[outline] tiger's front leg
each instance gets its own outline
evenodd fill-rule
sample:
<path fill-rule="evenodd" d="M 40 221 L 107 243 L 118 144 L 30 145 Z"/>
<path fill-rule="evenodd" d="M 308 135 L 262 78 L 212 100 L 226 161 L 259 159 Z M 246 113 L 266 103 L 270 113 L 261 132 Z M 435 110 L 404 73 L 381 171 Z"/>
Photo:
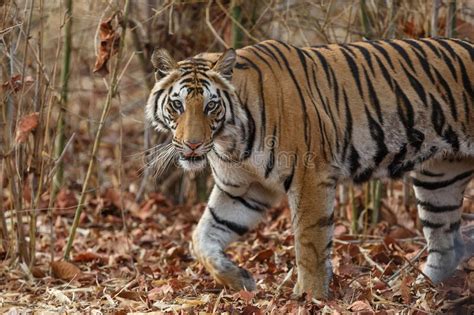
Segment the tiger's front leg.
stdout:
<path fill-rule="evenodd" d="M 294 289 L 294 293 L 298 296 L 302 296 L 305 292 L 309 297 L 320 298 L 328 298 L 329 283 L 332 273 L 331 257 L 333 226 L 333 203 L 335 195 L 335 187 L 332 183 L 318 182 L 308 175 L 304 177 L 308 180 L 300 184 L 299 187 L 290 193 L 289 197 L 290 205 L 292 212 L 292 220 L 293 232 L 295 236 L 295 250 L 297 266 L 297 283 Z"/>
<path fill-rule="evenodd" d="M 245 194 L 241 196 L 236 196 L 215 185 L 209 199 L 208 205 L 193 234 L 193 251 L 198 260 L 204 265 L 217 282 L 236 290 L 254 290 L 256 286 L 255 282 L 249 272 L 233 263 L 226 255 L 224 251 L 228 245 L 257 225 L 260 221 L 265 211 L 271 205 L 262 200 L 264 196 L 255 193 L 255 189 L 250 190 Z"/>

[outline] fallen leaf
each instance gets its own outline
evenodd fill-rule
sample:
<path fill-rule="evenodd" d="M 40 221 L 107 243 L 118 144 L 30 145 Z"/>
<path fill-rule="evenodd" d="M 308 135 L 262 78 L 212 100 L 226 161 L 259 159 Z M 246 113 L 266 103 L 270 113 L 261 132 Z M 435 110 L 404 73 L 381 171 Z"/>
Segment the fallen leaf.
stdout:
<path fill-rule="evenodd" d="M 31 269 L 31 271 L 32 275 L 36 278 L 44 278 L 46 275 L 45 271 L 41 269 L 41 268 L 37 266 L 33 266 Z"/>
<path fill-rule="evenodd" d="M 84 262 L 99 261 L 103 264 L 107 264 L 109 260 L 106 256 L 91 252 L 87 251 L 88 252 L 81 252 L 74 255 L 73 261 L 76 262 Z"/>
<path fill-rule="evenodd" d="M 148 295 L 144 292 L 131 291 L 125 290 L 121 290 L 123 291 L 119 291 L 113 294 L 113 296 L 120 297 L 126 299 L 137 301 L 144 301 Z"/>
<path fill-rule="evenodd" d="M 77 205 L 77 199 L 74 193 L 68 189 L 61 189 L 56 198 L 56 202 L 57 208 L 62 209 L 70 209 L 71 211 L 75 211 L 74 210 L 73 208 Z"/>
<path fill-rule="evenodd" d="M 240 295 L 238 296 L 248 304 L 253 298 L 255 295 L 255 293 L 244 290 L 240 290 L 238 294 Z"/>
<path fill-rule="evenodd" d="M 73 264 L 69 262 L 65 261 L 56 261 L 52 263 L 51 262 L 51 267 L 53 276 L 57 278 L 62 280 L 69 281 L 75 279 L 79 276 L 81 272 L 79 268 Z"/>
<path fill-rule="evenodd" d="M 274 255 L 274 251 L 271 249 L 266 249 L 259 252 L 254 256 L 251 259 L 250 257 L 250 261 L 255 261 L 262 262 L 267 260 L 273 256 Z"/>
<path fill-rule="evenodd" d="M 109 72 L 107 66 L 107 64 L 110 58 L 117 53 L 119 45 L 120 39 L 120 35 L 116 33 L 115 27 L 111 24 L 116 14 L 105 20 L 100 23 L 99 34 L 100 44 L 98 53 L 93 71 L 94 73 L 98 73 L 103 76 L 107 75 Z"/>
<path fill-rule="evenodd" d="M 7 81 L 2 84 L 3 88 L 6 90 L 10 90 L 15 93 L 21 90 L 22 87 L 26 85 L 31 85 L 34 81 L 33 77 L 29 76 L 24 77 L 23 81 L 21 76 L 20 74 L 16 74 Z"/>
<path fill-rule="evenodd" d="M 356 312 L 367 311 L 373 312 L 373 311 L 372 307 L 365 301 L 359 300 L 354 302 L 349 306 L 349 310 Z"/>
<path fill-rule="evenodd" d="M 402 279 L 400 286 L 400 292 L 403 300 L 405 304 L 410 304 L 411 300 L 410 288 L 409 286 L 412 281 L 412 278 L 409 276 L 404 276 Z"/>
<path fill-rule="evenodd" d="M 246 305 L 242 310 L 241 314 L 244 315 L 258 315 L 262 314 L 262 313 L 258 307 L 251 305 Z"/>
<path fill-rule="evenodd" d="M 35 112 L 22 117 L 17 124 L 15 141 L 18 143 L 23 143 L 27 141 L 28 137 L 29 134 L 36 128 L 37 128 L 39 121 L 39 113 Z"/>

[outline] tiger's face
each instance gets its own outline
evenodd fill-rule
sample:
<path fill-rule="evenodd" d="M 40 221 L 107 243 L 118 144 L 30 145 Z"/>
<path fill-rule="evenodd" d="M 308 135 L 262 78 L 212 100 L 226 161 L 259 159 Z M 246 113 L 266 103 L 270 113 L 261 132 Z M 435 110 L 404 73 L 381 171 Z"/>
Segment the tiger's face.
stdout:
<path fill-rule="evenodd" d="M 206 166 L 207 154 L 216 147 L 218 140 L 224 140 L 226 125 L 231 115 L 234 91 L 230 83 L 233 67 L 235 63 L 236 55 L 234 50 L 228 50 L 214 63 L 208 60 L 199 58 L 192 58 L 177 63 L 165 50 L 159 50 L 154 52 L 152 59 L 156 72 L 157 81 L 150 96 L 147 107 L 147 116 L 158 130 L 166 130 L 172 133 L 172 150 L 182 167 L 188 170 L 199 170 Z"/>

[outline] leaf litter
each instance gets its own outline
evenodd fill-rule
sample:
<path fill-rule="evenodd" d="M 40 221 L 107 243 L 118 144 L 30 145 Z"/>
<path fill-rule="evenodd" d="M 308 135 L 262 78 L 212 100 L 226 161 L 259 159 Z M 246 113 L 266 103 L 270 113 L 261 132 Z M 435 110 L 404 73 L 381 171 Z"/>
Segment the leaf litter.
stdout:
<path fill-rule="evenodd" d="M 135 202 L 132 194 L 119 194 L 116 190 L 106 189 L 102 195 L 89 197 L 75 242 L 71 262 L 56 259 L 50 263 L 50 235 L 45 231 L 38 240 L 37 259 L 29 271 L 5 260 L 0 261 L 0 311 L 15 310 L 86 312 L 93 310 L 123 314 L 128 313 L 135 314 L 147 312 L 161 313 L 296 314 L 327 313 L 394 314 L 404 311 L 413 314 L 451 313 L 470 314 L 474 309 L 474 258 L 467 259 L 445 283 L 434 286 L 428 281 L 416 281 L 426 257 L 425 242 L 419 230 L 383 221 L 367 230 L 364 235 L 350 235 L 350 222 L 340 218 L 336 222 L 333 260 L 334 274 L 331 287 L 332 297 L 327 300 L 294 299 L 292 292 L 296 279 L 294 240 L 290 230 L 291 221 L 288 207 L 284 204 L 269 211 L 267 218 L 258 228 L 230 247 L 227 252 L 239 266 L 246 268 L 254 275 L 258 289 L 254 292 L 241 291 L 237 292 L 221 287 L 192 256 L 189 247 L 192 233 L 205 205 L 185 206 L 176 205 L 157 192 L 139 204 Z M 53 224 L 55 238 L 54 249 L 58 256 L 62 253 L 74 212 L 60 210 L 52 223 L 46 213 L 38 214 L 39 226 L 49 227 Z M 73 192 L 64 189 L 57 198 L 62 207 L 74 205 L 77 201 Z M 466 219 L 463 230 L 471 233 L 474 224 Z M 123 203 L 127 228 L 123 226 L 121 209 Z M 468 243 L 473 236 L 464 235 Z"/>

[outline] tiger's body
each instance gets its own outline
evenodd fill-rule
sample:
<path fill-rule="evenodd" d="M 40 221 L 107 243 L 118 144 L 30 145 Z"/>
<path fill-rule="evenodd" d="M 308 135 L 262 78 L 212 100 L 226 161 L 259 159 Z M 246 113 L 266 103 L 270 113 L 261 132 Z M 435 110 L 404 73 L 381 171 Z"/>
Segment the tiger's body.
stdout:
<path fill-rule="evenodd" d="M 422 39 L 367 42 L 339 45 L 298 48 L 276 41 L 267 41 L 223 54 L 205 54 L 177 63 L 165 52 L 159 52 L 154 61 L 160 77 L 151 94 L 147 106 L 147 116 L 156 128 L 173 132 L 174 145 L 184 168 L 193 169 L 204 167 L 207 158 L 214 176 L 215 184 L 206 209 L 193 235 L 193 251 L 217 281 L 236 289 L 255 289 L 255 283 L 247 271 L 237 266 L 223 253 L 227 245 L 257 225 L 267 210 L 286 194 L 289 200 L 295 243 L 298 277 L 295 294 L 307 293 L 316 297 L 327 296 L 331 272 L 330 255 L 332 246 L 333 208 L 336 184 L 344 179 L 360 183 L 376 177 L 398 178 L 411 170 L 423 231 L 427 239 L 429 256 L 424 271 L 433 281 L 440 281 L 454 271 L 465 253 L 460 232 L 463 193 L 474 173 L 474 46 L 467 41 L 442 39 Z"/>

